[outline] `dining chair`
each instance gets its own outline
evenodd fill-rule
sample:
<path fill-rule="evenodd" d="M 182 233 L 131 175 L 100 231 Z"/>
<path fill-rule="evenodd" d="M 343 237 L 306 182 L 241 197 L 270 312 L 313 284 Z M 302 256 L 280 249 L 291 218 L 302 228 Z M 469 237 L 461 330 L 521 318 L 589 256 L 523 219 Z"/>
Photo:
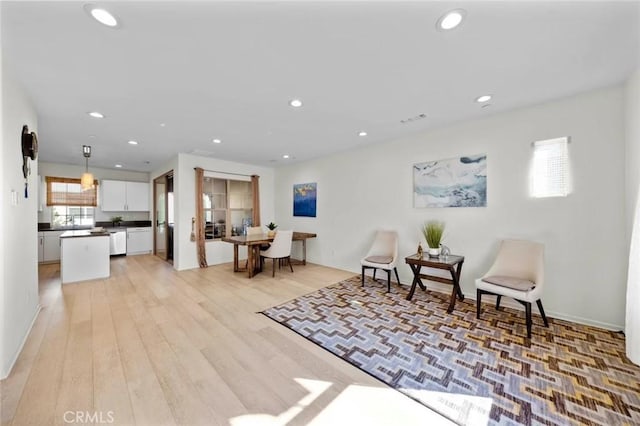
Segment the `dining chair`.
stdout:
<path fill-rule="evenodd" d="M 544 244 L 523 240 L 503 240 L 494 263 L 485 275 L 474 282 L 477 290 L 476 307 L 476 316 L 480 320 L 481 306 L 481 299 L 484 294 L 496 295 L 496 309 L 500 308 L 501 297 L 506 296 L 514 299 L 525 307 L 525 313 L 527 333 L 527 337 L 531 338 L 532 319 L 531 304 L 536 303 L 546 328 L 549 326 L 542 304 L 541 299 L 544 283 Z"/>
<path fill-rule="evenodd" d="M 276 233 L 273 241 L 268 249 L 260 251 L 260 261 L 262 266 L 265 257 L 273 259 L 273 266 L 272 277 L 275 277 L 276 260 L 286 260 L 293 274 L 293 270 L 290 259 L 292 242 L 293 232 L 292 230 L 281 230 Z"/>
<path fill-rule="evenodd" d="M 365 269 L 373 269 L 373 279 L 375 279 L 377 269 L 381 269 L 387 271 L 387 292 L 390 292 L 390 278 L 392 269 L 395 273 L 399 285 L 400 282 L 396 266 L 398 255 L 398 235 L 396 231 L 384 230 L 378 230 L 373 243 L 366 256 L 361 260 L 362 270 L 362 274 L 361 278 L 362 284 L 364 287 Z"/>

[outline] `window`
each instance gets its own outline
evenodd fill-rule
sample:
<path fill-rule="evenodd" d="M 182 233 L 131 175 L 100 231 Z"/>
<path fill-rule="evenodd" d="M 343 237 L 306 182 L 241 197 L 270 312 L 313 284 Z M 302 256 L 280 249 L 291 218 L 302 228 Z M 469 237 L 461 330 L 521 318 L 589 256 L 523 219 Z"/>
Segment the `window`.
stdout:
<path fill-rule="evenodd" d="M 51 220 L 52 226 L 56 228 L 74 226 L 94 226 L 94 207 L 55 206 L 53 206 L 51 210 L 52 215 Z"/>
<path fill-rule="evenodd" d="M 98 182 L 94 180 L 94 187 L 88 190 L 83 191 L 80 184 L 80 179 L 55 177 L 46 177 L 46 192 L 47 196 L 46 205 L 52 207 L 51 212 L 52 215 L 51 220 L 53 227 L 78 226 L 93 226 L 94 222 L 94 207 L 97 206 L 97 188 Z"/>
<path fill-rule="evenodd" d="M 81 187 L 80 179 L 70 178 L 51 177 L 47 176 L 46 179 L 47 206 L 65 206 L 88 207 L 97 207 L 97 190 L 98 182 L 94 180 L 94 187 L 90 189 L 83 191 Z"/>
<path fill-rule="evenodd" d="M 531 175 L 531 196 L 536 198 L 551 197 L 563 197 L 568 195 L 571 191 L 569 167 L 568 149 L 569 137 L 559 138 L 533 142 L 533 161 Z"/>
<path fill-rule="evenodd" d="M 227 179 L 205 176 L 203 184 L 203 192 L 202 196 L 205 226 L 205 239 L 213 239 L 236 235 L 242 235 L 246 226 L 251 226 L 252 222 L 253 208 L 252 187 L 250 181 L 246 181 Z"/>

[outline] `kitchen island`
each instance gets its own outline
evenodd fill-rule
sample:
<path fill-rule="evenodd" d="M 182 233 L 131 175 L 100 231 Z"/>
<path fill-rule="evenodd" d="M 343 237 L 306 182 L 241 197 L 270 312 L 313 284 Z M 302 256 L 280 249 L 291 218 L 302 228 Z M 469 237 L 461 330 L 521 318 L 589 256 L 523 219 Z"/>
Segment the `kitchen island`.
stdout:
<path fill-rule="evenodd" d="M 74 230 L 65 232 L 60 236 L 61 252 L 60 266 L 62 284 L 95 279 L 106 278 L 110 276 L 110 242 L 109 233 L 105 231 L 97 232 L 86 230 Z"/>

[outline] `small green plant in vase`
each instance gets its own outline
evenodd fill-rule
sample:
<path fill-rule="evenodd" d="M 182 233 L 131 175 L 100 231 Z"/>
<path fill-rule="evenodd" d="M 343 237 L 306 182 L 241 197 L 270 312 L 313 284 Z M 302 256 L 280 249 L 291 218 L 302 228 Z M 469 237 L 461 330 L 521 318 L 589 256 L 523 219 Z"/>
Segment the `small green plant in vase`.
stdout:
<path fill-rule="evenodd" d="M 120 225 L 123 220 L 122 216 L 115 216 L 111 218 L 114 227 L 120 226 Z"/>
<path fill-rule="evenodd" d="M 423 234 L 427 243 L 428 247 L 428 255 L 434 257 L 439 256 L 441 249 L 441 242 L 445 227 L 445 223 L 440 221 L 429 221 L 424 224 L 423 230 Z"/>
<path fill-rule="evenodd" d="M 268 235 L 270 238 L 275 236 L 275 229 L 279 226 L 272 222 L 270 222 L 270 223 L 266 225 L 269 230 L 268 233 Z"/>

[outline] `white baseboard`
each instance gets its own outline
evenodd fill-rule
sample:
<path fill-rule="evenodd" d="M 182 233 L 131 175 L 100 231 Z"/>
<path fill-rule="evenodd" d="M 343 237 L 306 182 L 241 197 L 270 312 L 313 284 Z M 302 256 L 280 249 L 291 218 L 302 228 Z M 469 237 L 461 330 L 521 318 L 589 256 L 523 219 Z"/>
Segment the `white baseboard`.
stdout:
<path fill-rule="evenodd" d="M 623 331 L 625 326 L 621 325 L 602 322 L 558 312 L 544 310 L 547 317 L 563 320 L 580 324 L 592 326 L 614 331 Z M 451 294 L 451 286 L 435 282 L 428 282 L 428 289 L 444 293 Z M 506 297 L 502 299 L 501 306 L 523 311 L 524 311 L 524 307 L 514 300 Z M 474 293 L 470 294 L 462 292 L 466 298 L 476 301 L 476 294 Z"/>
<path fill-rule="evenodd" d="M 0 380 L 6 379 L 10 374 L 16 362 L 24 347 L 33 327 L 38 316 L 42 308 L 41 304 L 38 304 L 31 322 L 25 334 L 19 347 L 15 353 L 12 360 L 6 368 L 3 365 L 3 370 L 1 374 Z"/>

